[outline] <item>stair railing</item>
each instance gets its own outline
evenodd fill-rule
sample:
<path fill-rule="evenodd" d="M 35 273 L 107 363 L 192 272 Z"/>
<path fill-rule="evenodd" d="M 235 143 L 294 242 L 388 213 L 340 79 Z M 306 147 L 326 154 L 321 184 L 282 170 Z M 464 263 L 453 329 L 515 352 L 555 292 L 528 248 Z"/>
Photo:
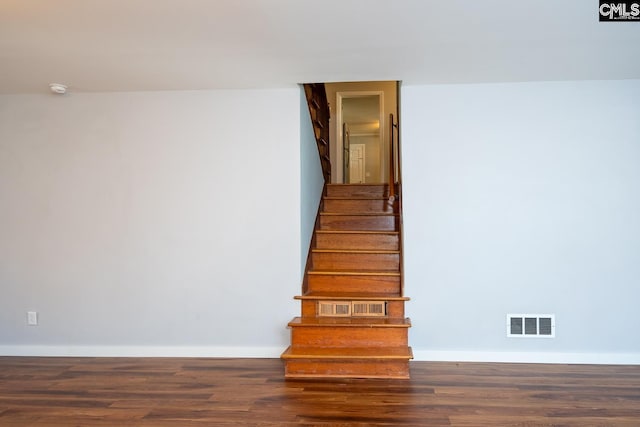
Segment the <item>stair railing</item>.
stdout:
<path fill-rule="evenodd" d="M 403 201 L 401 195 L 402 195 L 401 160 L 400 156 L 399 125 L 395 120 L 393 114 L 389 114 L 389 145 L 390 149 L 389 158 L 389 204 L 392 206 L 397 203 L 397 211 L 399 215 L 399 234 L 400 256 L 400 294 L 404 297 L 404 268 L 403 243 L 404 239 L 403 232 L 402 205 Z"/>
<path fill-rule="evenodd" d="M 303 84 L 308 106 L 321 163 L 325 183 L 331 183 L 330 139 L 330 127 L 329 129 L 330 111 L 327 99 L 325 87 L 323 83 L 317 83 L 313 84 Z"/>
<path fill-rule="evenodd" d="M 399 138 L 398 125 L 394 120 L 394 116 L 391 112 L 389 115 L 389 145 L 390 149 L 389 162 L 389 200 L 392 202 L 399 197 L 401 171 Z"/>

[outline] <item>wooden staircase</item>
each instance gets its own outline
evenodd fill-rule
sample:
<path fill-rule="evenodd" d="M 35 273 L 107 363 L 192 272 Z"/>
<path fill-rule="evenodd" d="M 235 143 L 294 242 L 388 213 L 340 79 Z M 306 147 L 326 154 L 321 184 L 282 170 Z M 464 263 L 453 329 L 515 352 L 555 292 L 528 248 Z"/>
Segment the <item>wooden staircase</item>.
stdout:
<path fill-rule="evenodd" d="M 408 298 L 403 296 L 401 262 L 400 211 L 397 199 L 389 196 L 389 184 L 327 184 L 322 200 L 303 284 L 302 295 L 294 297 L 301 301 L 301 316 L 293 319 L 288 325 L 291 330 L 291 345 L 282 355 L 285 365 L 285 377 L 290 378 L 384 378 L 409 379 L 409 360 L 413 358 L 408 342 L 409 319 L 405 318 L 404 305 Z"/>

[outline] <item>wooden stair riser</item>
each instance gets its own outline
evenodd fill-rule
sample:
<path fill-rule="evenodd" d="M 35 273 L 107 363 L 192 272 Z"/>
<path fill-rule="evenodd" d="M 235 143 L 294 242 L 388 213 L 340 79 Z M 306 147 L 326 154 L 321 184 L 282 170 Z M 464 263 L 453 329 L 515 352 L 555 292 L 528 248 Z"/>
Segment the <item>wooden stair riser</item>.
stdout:
<path fill-rule="evenodd" d="M 391 213 L 395 212 L 395 203 L 391 203 L 386 199 L 325 199 L 323 210 L 325 212 L 356 213 L 369 212 L 380 212 Z"/>
<path fill-rule="evenodd" d="M 409 362 L 404 360 L 340 360 L 312 359 L 304 359 L 300 360 L 285 360 L 285 377 L 290 379 L 301 378 L 370 378 L 399 379 L 409 379 Z"/>
<path fill-rule="evenodd" d="M 373 294 L 388 294 L 396 296 L 400 294 L 400 276 L 364 276 L 356 275 L 310 274 L 307 278 L 308 292 L 324 292 L 322 293 L 334 292 L 338 294 L 343 293 L 364 293 L 369 292 Z"/>
<path fill-rule="evenodd" d="M 327 185 L 326 194 L 327 197 L 353 197 L 374 198 L 372 197 L 384 198 L 388 197 L 388 186 L 383 184 L 350 185 L 332 185 Z"/>
<path fill-rule="evenodd" d="M 343 249 L 380 250 L 399 250 L 399 234 L 361 233 L 328 233 L 317 233 L 315 242 L 318 249 Z"/>
<path fill-rule="evenodd" d="M 327 324 L 326 326 L 299 326 L 291 328 L 291 341 L 292 347 L 310 347 L 317 346 L 324 347 L 343 348 L 358 347 L 362 348 L 375 347 L 399 347 L 408 345 L 408 329 L 405 327 L 371 327 L 371 325 L 363 325 L 359 327 L 334 325 Z"/>
<path fill-rule="evenodd" d="M 405 318 L 404 307 L 404 301 L 387 301 L 386 308 L 386 317 L 393 318 Z M 320 316 L 320 313 L 318 311 L 318 300 L 301 300 L 301 309 L 302 317 L 313 317 Z M 360 318 L 365 318 L 367 317 L 361 316 L 353 316 Z M 333 301 L 330 297 L 325 300 Z"/>
<path fill-rule="evenodd" d="M 312 265 L 314 270 L 366 270 L 389 271 L 399 271 L 399 263 L 400 261 L 398 253 L 352 253 L 330 252 L 312 252 Z"/>
<path fill-rule="evenodd" d="M 320 214 L 320 230 L 359 230 L 382 231 L 398 231 L 398 221 L 396 216 L 392 215 L 352 215 L 344 214 L 334 215 Z"/>

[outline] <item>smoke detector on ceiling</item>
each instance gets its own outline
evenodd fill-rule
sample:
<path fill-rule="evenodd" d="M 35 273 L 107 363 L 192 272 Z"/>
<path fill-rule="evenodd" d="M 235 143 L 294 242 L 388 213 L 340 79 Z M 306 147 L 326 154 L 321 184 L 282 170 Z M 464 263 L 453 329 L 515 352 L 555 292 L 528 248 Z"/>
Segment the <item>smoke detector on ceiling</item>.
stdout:
<path fill-rule="evenodd" d="M 52 83 L 49 85 L 51 92 L 52 92 L 56 94 L 61 94 L 59 95 L 65 94 L 67 90 L 67 86 L 63 84 L 56 83 Z"/>

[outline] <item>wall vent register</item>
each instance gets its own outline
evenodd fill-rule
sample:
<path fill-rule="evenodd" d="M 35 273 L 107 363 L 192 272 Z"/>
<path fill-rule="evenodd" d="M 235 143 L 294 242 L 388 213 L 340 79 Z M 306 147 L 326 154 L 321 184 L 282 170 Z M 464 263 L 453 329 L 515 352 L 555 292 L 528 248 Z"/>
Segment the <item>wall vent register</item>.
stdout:
<path fill-rule="evenodd" d="M 386 302 L 382 301 L 320 301 L 318 304 L 318 315 L 321 317 L 383 317 L 387 315 L 386 306 Z"/>
<path fill-rule="evenodd" d="M 507 314 L 507 337 L 536 337 L 551 338 L 555 337 L 555 315 L 551 314 Z"/>

